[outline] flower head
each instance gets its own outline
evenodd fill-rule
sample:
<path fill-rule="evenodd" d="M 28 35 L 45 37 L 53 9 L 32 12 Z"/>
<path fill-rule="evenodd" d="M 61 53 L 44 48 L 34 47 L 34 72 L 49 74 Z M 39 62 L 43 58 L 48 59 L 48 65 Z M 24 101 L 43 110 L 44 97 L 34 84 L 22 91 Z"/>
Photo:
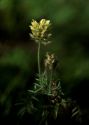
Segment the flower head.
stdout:
<path fill-rule="evenodd" d="M 32 33 L 29 35 L 37 42 L 42 42 L 40 43 L 47 45 L 45 44 L 51 43 L 47 40 L 50 38 L 51 34 L 49 33 L 48 32 L 49 28 L 51 24 L 50 25 L 50 20 L 42 19 L 41 18 L 40 22 L 37 22 L 37 21 L 33 19 L 30 26 L 29 26 L 31 30 Z"/>
<path fill-rule="evenodd" d="M 46 56 L 45 63 L 44 61 L 45 67 L 45 68 L 49 68 L 47 69 L 52 70 L 54 62 L 55 62 L 55 59 L 54 54 L 51 54 L 47 53 Z"/>

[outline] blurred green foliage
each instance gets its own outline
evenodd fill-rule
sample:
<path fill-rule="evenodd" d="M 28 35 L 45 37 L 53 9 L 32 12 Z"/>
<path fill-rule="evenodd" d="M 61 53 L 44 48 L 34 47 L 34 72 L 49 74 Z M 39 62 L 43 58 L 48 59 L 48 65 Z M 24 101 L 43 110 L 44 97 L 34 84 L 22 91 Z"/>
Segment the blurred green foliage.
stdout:
<path fill-rule="evenodd" d="M 29 26 L 32 19 L 40 20 L 42 18 L 50 19 L 52 23 L 52 40 L 53 42 L 51 46 L 49 46 L 50 51 L 55 53 L 55 55 L 57 55 L 59 63 L 57 71 L 57 77 L 61 79 L 61 84 L 65 92 L 69 94 L 72 93 L 72 89 L 75 87 L 79 86 L 78 92 L 77 93 L 75 88 L 74 94 L 75 93 L 80 94 L 79 98 L 83 99 L 80 93 L 81 85 L 85 87 L 87 83 L 87 90 L 89 87 L 89 57 L 88 59 L 89 51 L 89 2 L 88 0 L 82 1 L 84 0 L 47 0 L 49 1 L 39 0 L 0 0 L 0 38 L 2 46 L 0 44 L 0 48 L 2 51 L 3 45 L 5 40 L 7 42 L 4 44 L 9 44 L 9 40 L 18 44 L 17 39 L 24 41 L 24 46 L 28 46 L 27 42 L 32 43 L 33 41 L 29 39 L 29 34 L 30 30 L 28 26 Z M 28 51 L 27 50 L 20 47 L 17 47 L 17 49 L 13 48 L 14 49 L 9 50 L 4 54 L 3 55 L 1 50 L 0 53 L 2 56 L 1 55 L 0 60 L 0 105 L 6 107 L 5 111 L 9 112 L 9 110 L 11 107 L 12 102 L 11 102 L 13 99 L 13 95 L 17 93 L 23 93 L 26 88 L 28 82 L 29 80 L 29 84 L 32 83 L 32 79 L 29 79 L 34 76 L 37 71 L 36 68 L 36 52 L 31 52 L 31 47 L 36 48 L 36 45 L 32 46 L 30 43 Z M 83 90 L 84 87 L 82 87 L 81 93 L 84 93 L 84 98 L 89 95 L 88 89 L 86 93 L 86 88 Z M 43 59 L 43 55 L 45 52 L 46 49 L 43 49 L 43 52 L 41 56 Z M 85 102 L 89 104 L 89 100 Z M 15 100 L 17 99 L 16 97 Z M 76 96 L 77 99 L 77 95 Z"/>

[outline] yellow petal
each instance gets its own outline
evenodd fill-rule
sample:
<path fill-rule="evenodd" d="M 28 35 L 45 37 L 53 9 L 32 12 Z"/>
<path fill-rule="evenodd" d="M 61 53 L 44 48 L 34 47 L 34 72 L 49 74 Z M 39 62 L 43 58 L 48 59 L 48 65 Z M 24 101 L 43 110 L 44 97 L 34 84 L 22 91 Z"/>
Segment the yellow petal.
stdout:
<path fill-rule="evenodd" d="M 40 24 L 41 25 L 42 25 L 47 21 L 45 19 L 41 19 Z"/>
<path fill-rule="evenodd" d="M 31 23 L 33 27 L 38 27 L 38 25 L 39 25 L 37 21 L 33 20 Z"/>

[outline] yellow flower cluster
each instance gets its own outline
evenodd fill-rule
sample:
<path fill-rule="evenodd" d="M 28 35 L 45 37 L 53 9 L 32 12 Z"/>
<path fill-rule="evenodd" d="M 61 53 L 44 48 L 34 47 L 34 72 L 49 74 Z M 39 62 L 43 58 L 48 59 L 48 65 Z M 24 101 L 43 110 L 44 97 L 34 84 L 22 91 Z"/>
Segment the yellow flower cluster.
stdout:
<path fill-rule="evenodd" d="M 48 54 L 47 52 L 45 62 L 45 68 L 49 68 L 47 69 L 52 70 L 54 62 L 55 62 L 55 59 L 54 54 Z"/>
<path fill-rule="evenodd" d="M 50 38 L 51 34 L 48 33 L 49 28 L 51 24 L 50 25 L 50 20 L 42 19 L 41 18 L 40 22 L 37 22 L 37 21 L 33 19 L 30 26 L 29 26 L 31 30 L 32 33 L 29 35 L 37 42 L 41 42 L 43 44 L 48 44 L 49 43 L 48 39 Z"/>

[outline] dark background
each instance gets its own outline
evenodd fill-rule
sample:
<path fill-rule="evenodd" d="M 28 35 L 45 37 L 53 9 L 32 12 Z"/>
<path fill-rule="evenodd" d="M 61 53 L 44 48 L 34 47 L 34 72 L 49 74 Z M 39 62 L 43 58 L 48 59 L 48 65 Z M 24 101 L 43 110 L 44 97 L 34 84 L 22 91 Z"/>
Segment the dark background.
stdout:
<path fill-rule="evenodd" d="M 17 114 L 18 110 L 15 105 L 18 101 L 21 96 L 31 87 L 34 81 L 34 78 L 37 72 L 37 62 L 36 58 L 37 50 L 37 44 L 33 41 L 31 39 L 29 35 L 30 30 L 29 27 L 32 19 L 39 20 L 43 18 L 51 20 L 52 25 L 52 30 L 51 28 L 52 36 L 52 44 L 45 48 L 44 46 L 42 49 L 41 55 L 42 59 L 45 53 L 48 50 L 56 54 L 58 59 L 59 63 L 56 74 L 57 78 L 60 79 L 62 88 L 66 96 L 70 97 L 74 100 L 76 100 L 78 104 L 84 112 L 84 124 L 88 123 L 89 115 L 89 86 L 89 1 L 87 0 L 30 0 L 0 0 L 0 118 L 1 118 L 0 122 L 4 124 L 5 123 L 14 124 L 16 125 L 19 118 L 18 118 Z M 26 115 L 24 119 L 28 119 Z"/>

